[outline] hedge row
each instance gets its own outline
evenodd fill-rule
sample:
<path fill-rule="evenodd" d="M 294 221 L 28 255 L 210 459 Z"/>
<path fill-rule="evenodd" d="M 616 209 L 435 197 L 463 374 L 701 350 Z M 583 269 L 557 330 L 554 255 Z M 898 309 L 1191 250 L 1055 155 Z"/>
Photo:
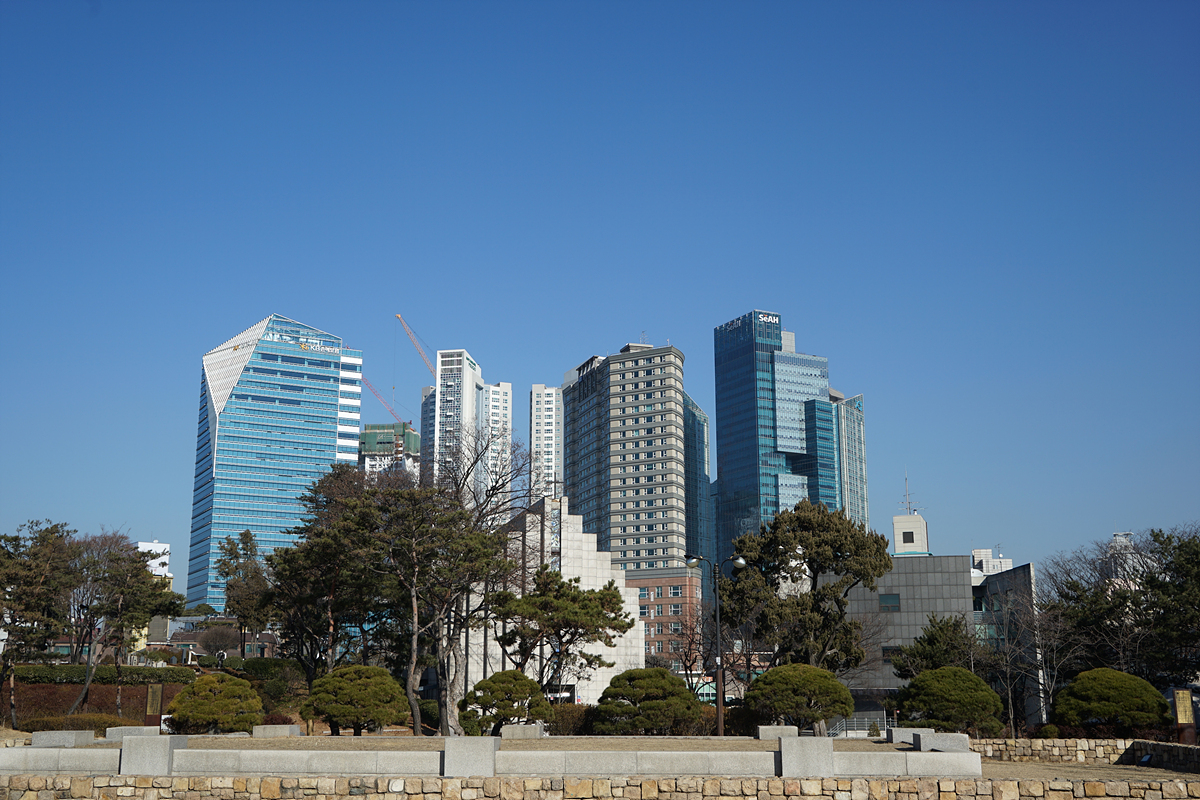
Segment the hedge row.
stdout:
<path fill-rule="evenodd" d="M 20 665 L 15 668 L 16 679 L 25 684 L 83 684 L 86 680 L 87 667 L 83 665 Z M 130 686 L 156 683 L 179 684 L 189 684 L 195 680 L 195 674 L 192 669 L 185 667 L 123 667 L 121 673 L 122 685 Z M 96 666 L 93 678 L 93 684 L 117 684 L 116 667 L 112 665 Z"/>

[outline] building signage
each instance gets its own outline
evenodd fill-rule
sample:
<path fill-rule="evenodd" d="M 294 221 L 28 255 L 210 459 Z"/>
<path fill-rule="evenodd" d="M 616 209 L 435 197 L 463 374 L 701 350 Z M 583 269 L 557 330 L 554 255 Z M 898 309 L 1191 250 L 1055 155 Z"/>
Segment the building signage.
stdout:
<path fill-rule="evenodd" d="M 759 313 L 758 316 L 758 321 L 768 323 L 778 324 L 780 320 L 779 315 L 773 315 L 769 314 Z"/>
<path fill-rule="evenodd" d="M 340 349 L 335 347 L 329 347 L 321 345 L 301 343 L 300 345 L 300 349 L 305 351 L 340 355 Z"/>
<path fill-rule="evenodd" d="M 1176 722 L 1179 725 L 1187 725 L 1194 724 L 1195 720 L 1193 709 L 1193 699 L 1191 691 L 1186 689 L 1177 689 L 1173 691 L 1174 699 Z"/>

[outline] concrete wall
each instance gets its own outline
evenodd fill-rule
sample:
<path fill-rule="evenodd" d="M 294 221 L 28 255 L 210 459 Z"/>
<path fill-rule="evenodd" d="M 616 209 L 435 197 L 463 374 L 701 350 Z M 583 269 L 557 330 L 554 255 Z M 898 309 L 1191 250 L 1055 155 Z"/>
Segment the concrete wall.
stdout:
<path fill-rule="evenodd" d="M 939 778 L 876 780 L 861 779 L 697 778 L 620 779 L 580 778 L 497 778 L 291 777 L 218 777 L 80 776 L 36 774 L 32 775 L 0 775 L 0 797 L 57 800 L 76 798 L 150 800 L 194 800 L 199 797 L 217 797 L 226 800 L 339 800 L 352 795 L 368 800 L 582 800 L 616 798 L 627 800 L 779 800 L 794 797 L 828 798 L 835 800 L 1022 800 L 1026 798 L 1045 800 L 1107 800 L 1200 798 L 1200 782 L 1168 781 L 1128 782 L 961 780 Z"/>

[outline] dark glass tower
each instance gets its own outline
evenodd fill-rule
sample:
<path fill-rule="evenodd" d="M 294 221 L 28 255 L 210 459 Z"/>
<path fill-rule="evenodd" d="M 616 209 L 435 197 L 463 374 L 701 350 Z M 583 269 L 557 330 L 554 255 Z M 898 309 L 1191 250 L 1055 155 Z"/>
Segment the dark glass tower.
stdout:
<path fill-rule="evenodd" d="M 794 334 L 783 330 L 778 313 L 755 310 L 714 329 L 718 479 L 716 533 L 718 554 L 722 559 L 732 551 L 732 539 L 771 521 L 778 512 L 806 499 L 834 509 L 843 508 L 838 406 L 841 395 L 830 393 L 827 358 L 795 352 Z M 848 509 L 855 521 L 865 523 L 865 457 L 861 469 L 862 515 L 854 514 L 858 506 Z M 861 419 L 861 396 L 856 399 Z M 861 431 L 857 452 L 861 455 Z"/>

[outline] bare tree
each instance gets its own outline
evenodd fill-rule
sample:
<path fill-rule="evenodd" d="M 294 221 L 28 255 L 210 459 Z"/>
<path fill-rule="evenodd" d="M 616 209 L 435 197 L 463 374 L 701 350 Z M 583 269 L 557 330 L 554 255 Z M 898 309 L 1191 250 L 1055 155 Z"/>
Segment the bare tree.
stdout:
<path fill-rule="evenodd" d="M 444 490 L 472 515 L 472 526 L 479 530 L 495 530 L 508 522 L 531 505 L 530 489 L 533 466 L 528 448 L 521 442 L 512 438 L 509 428 L 480 427 L 461 431 L 456 446 L 452 444 L 438 459 L 433 484 Z"/>

